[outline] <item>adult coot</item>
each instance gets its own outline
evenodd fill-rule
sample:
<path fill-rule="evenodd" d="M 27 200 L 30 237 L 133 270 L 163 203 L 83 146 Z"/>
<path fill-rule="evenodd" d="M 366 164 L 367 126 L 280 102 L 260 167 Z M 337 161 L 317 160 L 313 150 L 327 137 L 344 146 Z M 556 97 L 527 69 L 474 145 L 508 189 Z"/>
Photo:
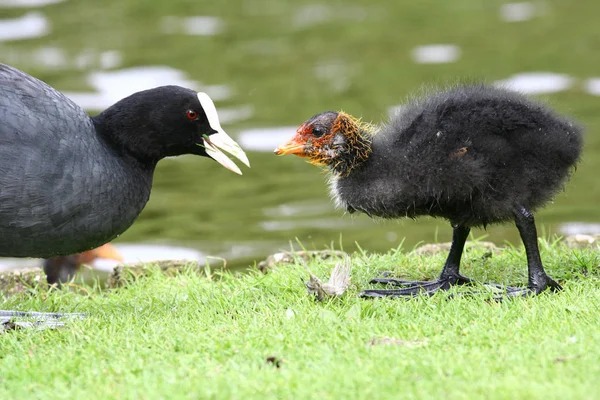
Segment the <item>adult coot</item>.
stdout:
<path fill-rule="evenodd" d="M 211 157 L 230 170 L 241 174 L 240 170 L 220 149 L 227 151 L 247 165 L 248 159 L 240 147 L 221 129 L 214 103 L 206 94 L 176 86 L 165 86 L 139 92 L 121 100 L 97 116 L 91 117 L 65 96 L 43 82 L 7 65 L 0 64 L 0 256 L 49 258 L 53 256 L 79 253 L 103 245 L 122 233 L 134 222 L 149 198 L 154 170 L 158 161 L 165 157 L 189 154 Z"/>
<path fill-rule="evenodd" d="M 403 287 L 395 290 L 366 290 L 361 294 L 368 297 L 413 295 L 422 291 L 429 293 L 447 289 L 451 286 L 469 283 L 469 279 L 459 274 L 459 267 L 465 241 L 472 227 L 514 220 L 525 246 L 528 266 L 528 288 L 506 288 L 509 296 L 536 294 L 548 288 L 557 290 L 561 287 L 545 273 L 539 253 L 533 212 L 551 199 L 564 185 L 580 156 L 582 145 L 582 130 L 574 123 L 545 107 L 515 92 L 482 84 L 468 84 L 439 91 L 409 102 L 385 126 L 377 127 L 362 122 L 343 112 L 323 112 L 306 121 L 288 143 L 275 150 L 276 154 L 293 154 L 307 158 L 311 163 L 329 167 L 331 192 L 337 204 L 351 213 L 357 211 L 384 218 L 414 217 L 428 215 L 448 219 L 453 227 L 452 246 L 439 278 L 430 282 L 377 278 L 371 283 L 386 283 Z"/>

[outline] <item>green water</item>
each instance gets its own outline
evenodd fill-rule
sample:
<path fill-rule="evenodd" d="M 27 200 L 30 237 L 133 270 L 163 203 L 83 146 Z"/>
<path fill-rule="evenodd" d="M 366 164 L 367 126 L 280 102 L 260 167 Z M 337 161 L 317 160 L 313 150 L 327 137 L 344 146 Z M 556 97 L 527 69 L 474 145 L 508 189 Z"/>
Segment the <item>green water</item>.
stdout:
<path fill-rule="evenodd" d="M 555 202 L 539 213 L 537 219 L 541 234 L 557 233 L 561 224 L 569 222 L 600 222 L 600 180 L 597 173 L 599 165 L 600 98 L 584 92 L 584 82 L 589 78 L 600 77 L 600 4 L 596 1 L 537 1 L 538 14 L 528 21 L 509 23 L 500 19 L 500 1 L 325 1 L 319 2 L 267 0 L 203 1 L 69 0 L 39 9 L 51 23 L 50 33 L 40 38 L 0 42 L 0 60 L 25 70 L 63 91 L 91 90 L 85 76 L 92 70 L 100 69 L 95 53 L 118 50 L 123 60 L 117 69 L 145 65 L 165 65 L 183 71 L 189 79 L 209 85 L 227 85 L 233 92 L 228 99 L 216 102 L 218 109 L 251 105 L 253 116 L 224 127 L 234 138 L 242 129 L 298 125 L 316 112 L 337 108 L 375 122 L 387 118 L 387 108 L 402 103 L 408 94 L 419 87 L 465 79 L 500 80 L 521 72 L 544 71 L 569 75 L 575 80 L 572 88 L 560 93 L 537 96 L 583 122 L 587 128 L 584 158 L 571 182 Z M 329 200 L 323 172 L 295 157 L 276 157 L 269 152 L 248 152 L 253 167 L 239 177 L 207 159 L 191 157 L 163 160 L 157 169 L 151 200 L 134 226 L 117 240 L 125 242 L 147 241 L 182 244 L 229 258 L 229 265 L 245 265 L 279 249 L 286 249 L 297 237 L 308 249 L 332 245 L 352 251 L 356 242 L 367 251 L 380 252 L 399 245 L 409 248 L 422 241 L 448 241 L 451 233 L 447 222 L 424 218 L 418 221 L 373 221 L 365 216 L 352 217 L 335 210 Z M 220 17 L 222 31 L 216 35 L 194 36 L 181 33 L 163 33 L 164 16 L 186 17 L 196 15 Z M 456 44 L 462 51 L 457 62 L 441 64 L 416 64 L 411 57 L 411 50 L 417 46 L 440 43 Z M 64 52 L 68 64 L 51 69 L 26 56 L 43 46 L 57 48 Z M 519 243 L 516 230 L 511 224 L 474 232 L 475 237 L 486 235 L 492 241 Z M 0 18 L 22 17 L 29 9 L 0 9 Z M 82 54 L 93 54 L 87 64 L 81 60 Z"/>

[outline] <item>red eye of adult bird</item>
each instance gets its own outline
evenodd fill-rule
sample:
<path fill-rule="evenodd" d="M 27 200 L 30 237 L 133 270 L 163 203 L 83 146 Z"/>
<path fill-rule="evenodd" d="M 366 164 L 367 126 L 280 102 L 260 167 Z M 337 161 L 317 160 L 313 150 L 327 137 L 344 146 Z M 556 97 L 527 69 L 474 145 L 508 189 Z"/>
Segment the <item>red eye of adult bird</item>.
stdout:
<path fill-rule="evenodd" d="M 189 110 L 188 109 L 187 114 L 188 119 L 193 120 L 195 120 L 198 116 L 197 112 L 193 110 Z"/>

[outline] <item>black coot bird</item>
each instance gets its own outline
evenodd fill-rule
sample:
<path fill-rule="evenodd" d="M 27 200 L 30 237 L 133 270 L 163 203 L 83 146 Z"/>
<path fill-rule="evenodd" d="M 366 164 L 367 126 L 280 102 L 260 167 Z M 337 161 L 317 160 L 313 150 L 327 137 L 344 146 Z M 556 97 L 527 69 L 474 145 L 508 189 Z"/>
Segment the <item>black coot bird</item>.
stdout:
<path fill-rule="evenodd" d="M 206 94 L 176 86 L 165 86 L 139 92 L 121 100 L 98 115 L 91 117 L 65 96 L 43 82 L 7 65 L 0 64 L 0 256 L 49 258 L 53 256 L 79 253 L 105 244 L 126 230 L 138 216 L 149 198 L 154 170 L 159 160 L 168 156 L 191 154 L 211 157 L 227 168 L 241 174 L 240 170 L 220 149 L 227 151 L 247 165 L 248 159 L 240 147 L 221 129 L 214 103 Z"/>
<path fill-rule="evenodd" d="M 464 245 L 471 228 L 514 220 L 526 249 L 528 268 L 528 288 L 506 288 L 510 296 L 536 294 L 548 288 L 557 290 L 561 287 L 545 273 L 539 253 L 533 212 L 546 203 L 562 188 L 580 157 L 582 145 L 582 133 L 580 127 L 546 107 L 512 91 L 481 84 L 467 84 L 439 91 L 410 102 L 387 124 L 378 128 L 362 122 L 343 112 L 323 112 L 306 121 L 288 143 L 275 150 L 276 154 L 293 154 L 307 158 L 311 163 L 329 167 L 331 192 L 338 205 L 351 213 L 356 211 L 384 218 L 414 217 L 428 215 L 448 219 L 453 228 L 452 246 L 439 278 L 431 282 L 376 278 L 370 283 L 385 283 L 403 287 L 395 290 L 366 290 L 361 294 L 368 297 L 413 295 L 422 291 L 429 293 L 472 282 L 458 272 Z"/>

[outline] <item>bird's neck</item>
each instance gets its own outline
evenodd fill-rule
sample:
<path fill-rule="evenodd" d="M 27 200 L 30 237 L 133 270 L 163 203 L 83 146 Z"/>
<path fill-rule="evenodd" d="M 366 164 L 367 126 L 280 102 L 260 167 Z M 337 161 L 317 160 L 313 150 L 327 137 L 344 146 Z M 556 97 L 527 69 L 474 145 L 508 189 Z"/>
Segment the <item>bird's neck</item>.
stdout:
<path fill-rule="evenodd" d="M 143 142 L 143 137 L 148 135 L 141 135 L 131 134 L 131 132 L 136 132 L 136 128 L 128 124 L 129 119 L 120 115 L 111 108 L 110 108 L 92 118 L 98 137 L 117 153 L 130 160 L 140 168 L 153 172 L 159 160 L 162 158 L 160 154 L 152 154 L 149 150 L 149 146 L 145 146 Z M 141 147 L 144 151 L 135 151 Z"/>
<path fill-rule="evenodd" d="M 357 118 L 343 112 L 340 112 L 338 117 L 331 128 L 335 132 L 340 132 L 343 136 L 344 143 L 341 147 L 341 151 L 330 166 L 334 174 L 341 177 L 346 176 L 353 170 L 365 162 L 371 154 L 372 150 L 372 139 L 377 129 L 374 125 L 364 122 Z"/>

